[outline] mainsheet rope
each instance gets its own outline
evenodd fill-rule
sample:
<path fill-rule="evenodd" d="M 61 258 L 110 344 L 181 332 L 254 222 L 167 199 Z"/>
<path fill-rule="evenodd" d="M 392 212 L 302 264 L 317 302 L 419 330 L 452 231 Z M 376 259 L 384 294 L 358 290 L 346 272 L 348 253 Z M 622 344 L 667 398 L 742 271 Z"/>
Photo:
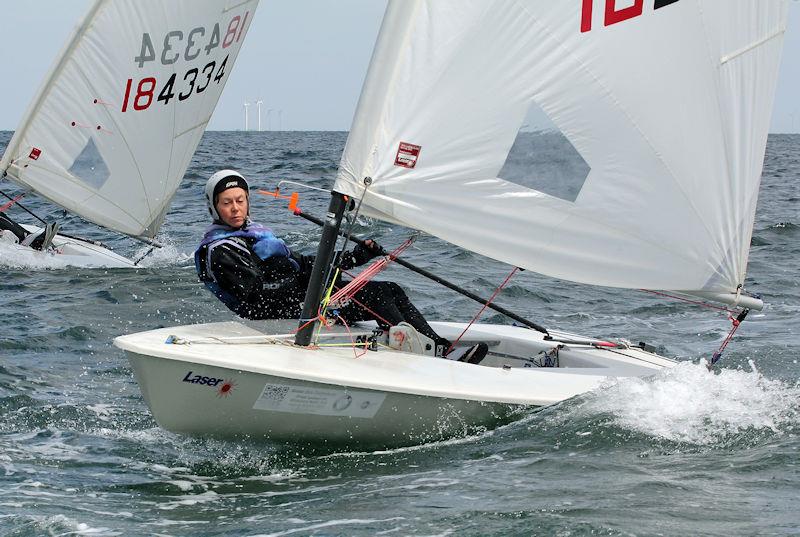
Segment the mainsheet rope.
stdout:
<path fill-rule="evenodd" d="M 491 303 L 519 269 L 518 267 L 515 267 L 509 274 L 488 300 L 473 318 L 457 338 L 453 341 L 448 349 L 444 353 L 445 356 L 451 352 L 451 351 L 469 329 L 482 314 L 488 306 Z"/>

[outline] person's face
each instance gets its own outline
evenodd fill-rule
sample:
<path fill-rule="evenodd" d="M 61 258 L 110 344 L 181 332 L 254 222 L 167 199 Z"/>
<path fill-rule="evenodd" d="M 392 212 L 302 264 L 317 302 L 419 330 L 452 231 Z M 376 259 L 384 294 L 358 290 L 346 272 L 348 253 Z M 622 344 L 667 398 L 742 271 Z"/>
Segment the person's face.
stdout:
<path fill-rule="evenodd" d="M 225 190 L 218 195 L 216 206 L 217 211 L 222 221 L 230 227 L 239 228 L 244 224 L 248 211 L 248 201 L 247 194 L 244 189 L 238 187 Z"/>

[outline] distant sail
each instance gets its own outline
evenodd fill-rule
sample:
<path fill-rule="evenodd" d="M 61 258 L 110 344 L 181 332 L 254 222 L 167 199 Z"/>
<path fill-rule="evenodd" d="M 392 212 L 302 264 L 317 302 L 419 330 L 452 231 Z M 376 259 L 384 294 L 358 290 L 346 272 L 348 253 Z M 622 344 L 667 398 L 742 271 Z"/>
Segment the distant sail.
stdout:
<path fill-rule="evenodd" d="M 92 222 L 131 236 L 154 237 L 158 229 L 229 77 L 259 0 L 96 0 L 76 30 L 52 68 L 13 137 L 0 164 L 15 181 Z"/>
<path fill-rule="evenodd" d="M 510 264 L 566 280 L 606 286 L 733 293 L 744 280 L 788 7 L 786 0 L 638 0 L 630 3 L 611 0 L 516 1 L 498 0 L 392 0 L 388 6 L 334 189 L 358 198 L 364 196 L 362 212 L 431 233 L 453 243 Z M 578 151 L 591 169 L 574 201 L 561 199 L 497 178 L 531 103 L 538 104 Z M 373 178 L 365 195 L 364 177 Z"/>

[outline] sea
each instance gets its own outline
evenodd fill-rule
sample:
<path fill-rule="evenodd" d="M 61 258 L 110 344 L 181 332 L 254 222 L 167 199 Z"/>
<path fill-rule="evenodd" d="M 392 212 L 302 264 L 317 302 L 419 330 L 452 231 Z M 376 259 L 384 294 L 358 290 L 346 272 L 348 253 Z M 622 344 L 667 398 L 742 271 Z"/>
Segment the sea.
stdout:
<path fill-rule="evenodd" d="M 206 178 L 223 167 L 241 170 L 256 188 L 273 189 L 283 180 L 283 192 L 298 191 L 303 210 L 323 215 L 329 194 L 310 188 L 330 189 L 347 136 L 344 132 L 207 132 L 172 203 L 159 239 L 165 246 L 147 255 L 138 269 L 84 269 L 0 249 L 0 535 L 5 536 L 636 536 L 800 536 L 800 290 L 797 265 L 800 254 L 800 135 L 769 136 L 746 285 L 764 298 L 767 307 L 748 316 L 712 373 L 704 366 L 732 327 L 726 313 L 640 292 L 578 285 L 522 271 L 498 296 L 497 303 L 543 325 L 592 336 L 644 341 L 682 363 L 651 378 L 608 382 L 599 389 L 546 408 L 524 412 L 517 421 L 474 435 L 396 449 L 330 452 L 249 440 L 227 441 L 187 437 L 160 429 L 148 410 L 124 353 L 111 344 L 115 336 L 166 326 L 236 319 L 197 280 L 191 255 L 209 220 L 202 193 Z M 486 297 L 506 278 L 510 267 L 423 235 L 405 255 L 407 260 Z M 469 320 L 481 306 L 398 266 L 383 275 L 401 284 L 426 316 L 443 320 Z M 288 212 L 285 201 L 254 195 L 252 214 L 299 251 L 313 254 L 320 229 Z M 104 241 L 121 254 L 136 257 L 149 252 L 147 246 L 88 224 L 31 195 L 23 203 L 45 220 L 59 219 L 64 231 Z M 389 247 L 412 235 L 409 229 L 360 218 L 355 231 Z M 538 154 L 539 165 L 582 169 L 569 152 L 552 148 Z M 507 163 L 508 173 L 523 175 L 524 151 Z M 36 223 L 15 206 L 7 213 L 21 222 Z M 492 311 L 481 318 L 484 322 L 511 323 Z M 12 196 L 20 191 L 5 181 L 0 189 Z M 11 132 L 0 132 L 0 151 L 10 140 Z"/>

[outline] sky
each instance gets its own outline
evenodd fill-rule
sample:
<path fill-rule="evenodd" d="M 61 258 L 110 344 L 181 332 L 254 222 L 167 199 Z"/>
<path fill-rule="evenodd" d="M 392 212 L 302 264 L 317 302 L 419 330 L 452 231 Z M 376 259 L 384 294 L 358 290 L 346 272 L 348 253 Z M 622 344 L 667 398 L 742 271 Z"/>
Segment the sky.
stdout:
<path fill-rule="evenodd" d="M 387 0 L 262 0 L 239 57 L 208 128 L 212 130 L 239 130 L 244 128 L 243 103 L 262 100 L 262 130 L 348 130 L 351 122 Z M 14 130 L 43 78 L 75 25 L 87 9 L 90 0 L 27 0 L 23 2 L 1 1 L 0 33 L 4 41 L 0 49 L 0 130 Z M 791 0 L 781 68 L 770 132 L 800 132 L 800 0 Z M 257 127 L 257 109 L 253 104 L 249 114 L 251 130 Z"/>

